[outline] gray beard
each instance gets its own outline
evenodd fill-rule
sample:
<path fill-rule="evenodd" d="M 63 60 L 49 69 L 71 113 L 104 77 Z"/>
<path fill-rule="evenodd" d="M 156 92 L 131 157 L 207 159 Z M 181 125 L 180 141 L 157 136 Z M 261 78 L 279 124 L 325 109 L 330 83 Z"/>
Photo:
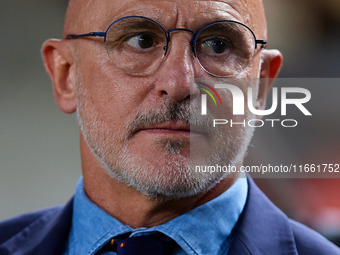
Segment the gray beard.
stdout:
<path fill-rule="evenodd" d="M 122 138 L 115 136 L 112 128 L 99 118 L 99 113 L 89 104 L 90 100 L 78 77 L 77 96 L 77 113 L 79 126 L 87 144 L 109 176 L 131 187 L 152 199 L 167 201 L 188 197 L 207 192 L 223 179 L 227 177 L 229 173 L 221 172 L 195 172 L 195 166 L 200 164 L 203 158 L 190 155 L 190 159 L 180 154 L 185 146 L 191 147 L 191 139 L 188 145 L 188 141 L 169 139 L 157 139 L 157 144 L 161 146 L 165 157 L 169 158 L 166 164 L 160 165 L 148 161 L 133 153 L 129 149 L 130 140 L 138 129 L 170 121 L 181 121 L 197 127 L 209 134 L 209 139 L 219 144 L 218 148 L 213 148 L 211 152 L 203 161 L 204 165 L 228 165 L 233 166 L 244 158 L 249 143 L 253 134 L 253 129 L 248 128 L 240 129 L 236 132 L 223 132 L 218 129 L 212 128 L 212 117 L 201 116 L 198 105 L 191 105 L 189 100 L 178 103 L 166 102 L 158 108 L 136 113 L 135 118 L 126 125 L 126 131 Z M 196 147 L 193 151 L 200 151 Z"/>

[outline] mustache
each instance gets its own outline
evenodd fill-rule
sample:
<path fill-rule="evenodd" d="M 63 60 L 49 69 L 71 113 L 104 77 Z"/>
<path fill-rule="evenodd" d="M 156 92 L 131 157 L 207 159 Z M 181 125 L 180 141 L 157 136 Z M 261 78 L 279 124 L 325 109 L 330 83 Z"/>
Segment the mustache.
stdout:
<path fill-rule="evenodd" d="M 170 122 L 181 122 L 201 132 L 209 134 L 215 130 L 212 127 L 213 117 L 205 115 L 203 117 L 200 113 L 200 105 L 188 99 L 180 102 L 175 102 L 168 100 L 163 102 L 159 107 L 150 109 L 142 112 L 138 112 L 132 121 L 128 123 L 126 127 L 127 133 L 127 139 L 131 138 L 135 133 L 142 129 L 149 128 L 163 123 Z"/>

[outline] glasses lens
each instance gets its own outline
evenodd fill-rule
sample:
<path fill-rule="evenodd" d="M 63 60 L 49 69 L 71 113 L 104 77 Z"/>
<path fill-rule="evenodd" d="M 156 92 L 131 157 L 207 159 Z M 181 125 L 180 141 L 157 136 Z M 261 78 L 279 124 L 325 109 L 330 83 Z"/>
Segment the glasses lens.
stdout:
<path fill-rule="evenodd" d="M 214 23 L 206 27 L 197 35 L 196 44 L 196 52 L 197 58 L 203 68 L 208 72 L 216 76 L 227 77 L 235 76 L 244 70 L 251 62 L 255 51 L 255 38 L 252 32 L 248 28 L 241 24 L 228 21 L 224 21 L 220 22 Z"/>
<path fill-rule="evenodd" d="M 143 73 L 157 66 L 163 57 L 165 52 L 164 48 L 167 44 L 167 41 L 165 32 L 160 25 L 153 21 L 142 17 L 129 17 L 118 20 L 109 27 L 106 37 L 106 46 L 109 56 L 115 65 L 122 70 L 129 73 Z"/>

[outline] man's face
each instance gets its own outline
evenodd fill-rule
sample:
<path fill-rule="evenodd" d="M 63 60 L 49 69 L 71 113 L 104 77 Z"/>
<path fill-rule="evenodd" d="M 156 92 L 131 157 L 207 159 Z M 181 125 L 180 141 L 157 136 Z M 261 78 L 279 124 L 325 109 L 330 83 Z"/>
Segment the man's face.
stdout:
<path fill-rule="evenodd" d="M 171 45 L 169 51 L 158 67 L 145 74 L 130 74 L 118 69 L 110 59 L 101 39 L 79 40 L 74 41 L 77 50 L 77 111 L 82 133 L 88 145 L 109 175 L 135 188 L 150 197 L 155 198 L 171 199 L 185 197 L 204 192 L 215 185 L 224 176 L 221 172 L 213 175 L 207 173 L 197 173 L 192 167 L 195 162 L 207 165 L 235 165 L 242 160 L 253 131 L 245 128 L 224 129 L 216 132 L 208 123 L 211 119 L 203 118 L 200 114 L 200 93 L 192 78 L 213 78 L 203 70 L 193 55 L 190 44 L 192 34 L 184 31 L 178 31 L 171 34 Z M 148 17 L 158 22 L 167 30 L 174 28 L 184 28 L 197 31 L 206 24 L 219 20 L 235 20 L 247 25 L 256 31 L 259 26 L 252 19 L 254 10 L 249 10 L 242 1 L 134 1 L 101 1 L 92 5 L 92 15 L 95 22 L 88 23 L 86 30 L 72 32 L 104 31 L 111 22 L 122 17 L 135 15 Z M 250 66 L 237 77 L 252 78 L 258 77 L 260 66 L 260 54 L 256 54 Z M 221 93 L 222 100 L 231 107 L 230 93 Z M 252 117 L 248 113 L 246 118 Z M 245 87 L 240 88 L 245 91 Z"/>

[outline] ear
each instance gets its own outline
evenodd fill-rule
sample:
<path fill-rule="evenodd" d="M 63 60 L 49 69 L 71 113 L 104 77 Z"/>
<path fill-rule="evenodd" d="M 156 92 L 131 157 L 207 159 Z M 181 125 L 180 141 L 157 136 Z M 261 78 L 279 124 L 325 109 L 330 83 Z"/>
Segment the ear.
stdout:
<path fill-rule="evenodd" d="M 262 62 L 260 74 L 260 80 L 258 96 L 256 108 L 260 110 L 264 110 L 266 105 L 266 99 L 269 92 L 281 68 L 283 62 L 283 58 L 281 53 L 277 50 L 269 50 L 263 49 L 261 58 Z M 261 118 L 263 117 L 261 116 L 257 116 Z"/>
<path fill-rule="evenodd" d="M 42 52 L 44 63 L 46 70 L 50 77 L 52 81 L 55 99 L 60 109 L 64 112 L 70 114 L 76 112 L 76 98 L 75 94 L 76 76 L 76 69 L 73 52 L 69 49 L 67 43 L 62 40 L 51 39 L 47 41 L 43 44 Z"/>

